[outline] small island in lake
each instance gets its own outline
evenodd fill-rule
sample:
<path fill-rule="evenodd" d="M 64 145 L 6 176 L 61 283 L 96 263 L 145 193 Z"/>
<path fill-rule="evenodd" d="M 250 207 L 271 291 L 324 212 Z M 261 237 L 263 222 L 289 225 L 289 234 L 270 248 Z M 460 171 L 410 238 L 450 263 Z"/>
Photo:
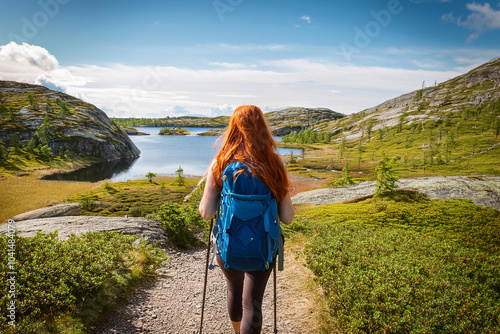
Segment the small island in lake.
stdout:
<path fill-rule="evenodd" d="M 217 128 L 215 129 L 209 129 L 209 130 L 196 134 L 199 136 L 219 136 L 223 134 L 224 130 L 224 128 Z"/>
<path fill-rule="evenodd" d="M 133 127 L 127 126 L 121 126 L 121 129 L 127 133 L 127 135 L 151 135 L 148 133 L 142 132 Z"/>
<path fill-rule="evenodd" d="M 189 135 L 191 132 L 188 130 L 182 128 L 176 127 L 164 127 L 159 131 L 159 135 Z"/>

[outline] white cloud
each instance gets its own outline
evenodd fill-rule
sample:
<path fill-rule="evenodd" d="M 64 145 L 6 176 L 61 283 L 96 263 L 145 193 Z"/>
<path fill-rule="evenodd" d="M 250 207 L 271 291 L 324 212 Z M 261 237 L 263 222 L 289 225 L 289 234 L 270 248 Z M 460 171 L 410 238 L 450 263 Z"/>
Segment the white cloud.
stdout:
<path fill-rule="evenodd" d="M 415 60 L 416 59 L 412 60 L 412 62 L 414 65 L 420 68 L 427 69 L 439 68 L 443 68 L 444 66 L 443 62 L 434 60 L 435 59 L 429 59 Z"/>
<path fill-rule="evenodd" d="M 207 64 L 214 66 L 226 68 L 231 69 L 243 69 L 249 67 L 245 64 L 239 63 L 218 62 L 210 62 Z"/>
<path fill-rule="evenodd" d="M 44 71 L 49 71 L 57 68 L 59 64 L 55 57 L 52 55 L 45 49 L 41 47 L 24 43 L 20 45 L 14 42 L 10 42 L 8 45 L 0 46 L 0 60 L 5 61 L 11 61 L 20 64 L 36 67 Z"/>
<path fill-rule="evenodd" d="M 311 22 L 311 18 L 309 16 L 305 15 L 301 17 L 301 20 L 303 20 L 310 24 Z"/>
<path fill-rule="evenodd" d="M 67 93 L 81 98 L 98 106 L 112 116 L 160 117 L 178 115 L 183 113 L 210 115 L 230 114 L 236 106 L 243 104 L 256 104 L 270 110 L 291 106 L 324 107 L 347 114 L 362 110 L 404 93 L 420 88 L 422 82 L 441 82 L 462 73 L 455 70 L 429 70 L 425 68 L 415 70 L 374 66 L 341 65 L 328 61 L 304 59 L 252 60 L 253 64 L 214 62 L 204 69 L 181 68 L 169 66 L 132 66 L 117 64 L 102 66 L 91 65 L 61 66 L 53 59 L 57 67 L 49 66 L 46 71 L 30 62 L 26 65 L 24 58 L 7 57 L 0 62 L 0 75 L 3 79 L 50 84 L 64 89 Z M 454 52 L 450 52 L 451 59 L 459 58 L 475 59 L 478 54 L 463 52 Z M 49 54 L 47 50 L 36 46 L 29 46 L 43 54 Z M 399 49 L 391 52 L 412 53 L 408 50 Z M 467 63 L 462 59 L 461 65 Z"/>
<path fill-rule="evenodd" d="M 462 16 L 456 17 L 453 13 L 449 13 L 442 16 L 442 20 L 455 23 L 460 26 L 462 26 L 474 32 L 466 39 L 469 43 L 485 32 L 493 30 L 500 29 L 500 10 L 494 10 L 487 1 L 484 5 L 473 2 L 466 5 L 467 9 L 473 13 L 467 15 L 466 19 L 462 19 Z"/>

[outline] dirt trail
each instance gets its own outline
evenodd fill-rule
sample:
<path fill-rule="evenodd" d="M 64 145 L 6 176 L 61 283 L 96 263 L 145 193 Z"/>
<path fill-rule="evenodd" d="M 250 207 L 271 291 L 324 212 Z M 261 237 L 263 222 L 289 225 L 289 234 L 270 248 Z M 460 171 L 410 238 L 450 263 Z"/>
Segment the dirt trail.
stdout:
<path fill-rule="evenodd" d="M 164 267 L 158 269 L 159 275 L 155 281 L 137 289 L 126 303 L 110 314 L 94 333 L 198 333 L 201 310 L 206 249 L 197 249 L 189 251 L 168 250 L 171 258 Z M 278 327 L 279 333 L 301 334 L 306 333 L 317 333 L 317 313 L 315 308 L 321 291 L 312 281 L 312 273 L 304 267 L 302 258 L 296 259 L 295 253 L 292 249 L 301 249 L 298 245 L 285 248 L 285 271 L 277 273 L 278 291 Z M 220 268 L 209 271 L 204 319 L 203 333 L 233 333 L 226 309 L 226 285 Z M 265 294 L 263 306 L 263 333 L 273 333 L 273 288 L 271 275 Z"/>

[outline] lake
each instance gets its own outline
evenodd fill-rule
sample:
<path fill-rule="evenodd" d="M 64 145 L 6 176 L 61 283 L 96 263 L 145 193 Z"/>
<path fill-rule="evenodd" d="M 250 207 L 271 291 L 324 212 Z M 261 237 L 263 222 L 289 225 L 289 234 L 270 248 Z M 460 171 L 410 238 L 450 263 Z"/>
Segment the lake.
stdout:
<path fill-rule="evenodd" d="M 166 136 L 158 135 L 160 127 L 140 127 L 136 129 L 151 135 L 129 136 L 141 152 L 140 158 L 128 159 L 97 164 L 69 173 L 51 175 L 43 178 L 53 180 L 67 180 L 96 182 L 101 180 L 108 179 L 113 182 L 144 178 L 149 171 L 159 175 L 176 176 L 175 172 L 181 166 L 186 176 L 202 176 L 216 153 L 215 143 L 218 137 L 212 136 L 197 136 L 196 134 L 209 130 L 205 128 L 185 128 L 192 133 L 186 136 Z M 282 155 L 302 155 L 302 149 L 278 148 L 278 153 Z M 278 142 L 282 137 L 274 137 Z"/>

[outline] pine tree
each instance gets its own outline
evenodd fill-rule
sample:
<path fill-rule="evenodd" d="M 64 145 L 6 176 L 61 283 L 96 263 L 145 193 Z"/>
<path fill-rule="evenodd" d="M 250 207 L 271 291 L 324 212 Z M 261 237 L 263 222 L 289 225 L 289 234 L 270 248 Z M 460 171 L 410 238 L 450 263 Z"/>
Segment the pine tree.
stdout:
<path fill-rule="evenodd" d="M 404 116 L 402 117 L 400 117 L 399 120 L 398 124 L 397 133 L 400 133 L 402 131 L 403 127 L 404 120 Z"/>
<path fill-rule="evenodd" d="M 412 135 L 414 135 L 415 131 L 416 130 L 418 125 L 416 123 L 412 123 L 410 127 L 411 127 L 412 131 Z"/>
<path fill-rule="evenodd" d="M 27 96 L 29 102 L 31 106 L 34 110 L 37 110 L 37 105 L 36 94 L 34 97 L 32 93 L 28 93 Z"/>
<path fill-rule="evenodd" d="M 16 154 L 19 153 L 21 144 L 20 143 L 19 137 L 18 133 L 14 133 L 12 140 L 12 146 Z"/>
<path fill-rule="evenodd" d="M 145 176 L 148 180 L 149 178 L 149 182 L 152 183 L 152 179 L 157 176 L 157 174 L 150 172 L 148 172 Z"/>
<path fill-rule="evenodd" d="M 40 156 L 43 160 L 48 161 L 52 160 L 53 156 L 53 153 L 49 145 L 45 144 L 40 149 Z"/>
<path fill-rule="evenodd" d="M 367 130 L 368 140 L 370 143 L 371 132 L 373 128 L 373 118 L 371 118 L 370 117 L 369 122 L 367 126 Z"/>
<path fill-rule="evenodd" d="M 6 159 L 8 155 L 8 152 L 6 147 L 3 141 L 1 139 L 0 142 L 0 161 L 2 161 Z"/>
<path fill-rule="evenodd" d="M 342 170 L 342 177 L 336 179 L 335 181 L 335 185 L 340 186 L 346 185 L 350 185 L 354 184 L 354 182 L 351 177 L 350 175 L 350 171 L 348 165 L 348 163 L 346 163 Z"/>
<path fill-rule="evenodd" d="M 358 145 L 358 170 L 360 167 L 361 160 L 362 150 L 363 150 L 362 147 L 362 143 L 361 138 Z"/>
<path fill-rule="evenodd" d="M 419 134 L 421 132 L 423 127 L 422 128 L 422 123 L 418 123 L 416 126 L 416 130 L 418 131 Z"/>
<path fill-rule="evenodd" d="M 185 180 L 182 167 L 180 165 L 179 168 L 176 172 L 178 176 L 175 181 L 179 186 L 181 186 L 185 184 Z"/>
<path fill-rule="evenodd" d="M 343 158 L 343 154 L 345 150 L 346 146 L 346 138 L 344 138 L 341 140 L 340 147 L 340 155 L 341 159 Z"/>
<path fill-rule="evenodd" d="M 375 192 L 375 196 L 381 196 L 389 193 L 393 191 L 397 188 L 396 183 L 399 179 L 394 170 L 394 169 L 397 164 L 397 159 L 395 158 L 389 159 L 388 157 L 384 157 L 379 163 L 376 168 L 377 176 L 377 187 Z"/>
<path fill-rule="evenodd" d="M 16 122 L 17 120 L 17 115 L 15 109 L 13 107 L 9 107 L 9 117 L 11 122 Z"/>
<path fill-rule="evenodd" d="M 379 140 L 383 140 L 383 135 L 384 133 L 382 129 L 380 129 L 382 128 L 378 129 Z"/>

